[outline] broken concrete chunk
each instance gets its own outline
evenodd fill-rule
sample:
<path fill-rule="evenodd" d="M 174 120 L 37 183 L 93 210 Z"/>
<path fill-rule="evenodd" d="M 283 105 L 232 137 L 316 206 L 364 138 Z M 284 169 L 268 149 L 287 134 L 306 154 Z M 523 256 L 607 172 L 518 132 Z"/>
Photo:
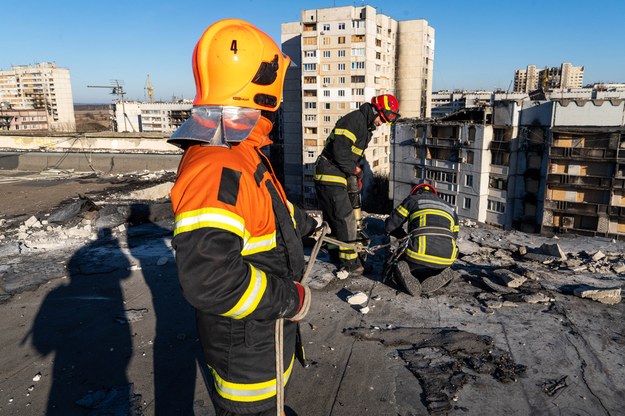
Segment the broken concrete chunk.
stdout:
<path fill-rule="evenodd" d="M 340 270 L 336 273 L 336 277 L 340 280 L 343 280 L 348 278 L 349 276 L 349 272 L 346 270 Z"/>
<path fill-rule="evenodd" d="M 573 293 L 577 296 L 581 298 L 587 298 L 606 304 L 618 304 L 621 300 L 621 288 L 599 288 L 593 287 L 586 285 L 581 285 L 573 289 Z"/>
<path fill-rule="evenodd" d="M 621 262 L 615 263 L 617 264 L 612 265 L 612 269 L 615 273 L 620 274 L 624 274 L 625 272 L 625 263 Z"/>
<path fill-rule="evenodd" d="M 131 322 L 136 322 L 142 320 L 145 314 L 147 314 L 148 310 L 147 308 L 140 308 L 138 309 L 131 309 L 125 310 L 123 316 L 117 316 L 115 319 L 117 323 L 123 324 Z"/>
<path fill-rule="evenodd" d="M 522 256 L 526 255 L 527 253 L 527 247 L 523 245 L 522 245 L 518 247 L 518 254 Z"/>
<path fill-rule="evenodd" d="M 556 260 L 556 258 L 552 256 L 544 254 L 538 253 L 533 253 L 529 252 L 522 258 L 525 260 L 530 260 L 538 262 L 545 264 L 547 264 L 551 263 Z"/>
<path fill-rule="evenodd" d="M 606 256 L 602 251 L 598 251 L 592 256 L 592 260 L 594 261 L 598 261 L 602 259 Z"/>
<path fill-rule="evenodd" d="M 498 269 L 493 271 L 493 274 L 500 279 L 505 285 L 509 287 L 516 288 L 522 285 L 522 284 L 528 279 L 518 274 L 506 269 Z"/>
<path fill-rule="evenodd" d="M 518 307 L 518 304 L 514 302 L 510 301 L 505 301 L 502 303 L 502 307 L 510 307 L 514 308 Z"/>
<path fill-rule="evenodd" d="M 361 292 L 357 292 L 357 293 L 347 297 L 347 300 L 350 305 L 362 305 L 366 303 L 368 299 L 368 297 L 365 293 Z"/>
<path fill-rule="evenodd" d="M 525 302 L 532 304 L 541 303 L 547 303 L 552 301 L 552 299 L 546 295 L 542 293 L 538 292 L 533 294 L 523 295 L 522 298 Z"/>
<path fill-rule="evenodd" d="M 544 254 L 548 255 L 564 260 L 567 258 L 566 254 L 561 248 L 558 244 L 549 244 L 545 243 L 541 245 L 541 250 Z"/>
<path fill-rule="evenodd" d="M 499 293 L 509 294 L 512 293 L 519 293 L 516 289 L 497 284 L 491 279 L 489 277 L 483 276 L 482 279 L 485 284 L 492 289 Z"/>
<path fill-rule="evenodd" d="M 37 225 L 41 226 L 38 219 L 34 216 L 31 216 L 30 218 L 25 221 L 24 226 L 27 228 L 29 228 Z"/>

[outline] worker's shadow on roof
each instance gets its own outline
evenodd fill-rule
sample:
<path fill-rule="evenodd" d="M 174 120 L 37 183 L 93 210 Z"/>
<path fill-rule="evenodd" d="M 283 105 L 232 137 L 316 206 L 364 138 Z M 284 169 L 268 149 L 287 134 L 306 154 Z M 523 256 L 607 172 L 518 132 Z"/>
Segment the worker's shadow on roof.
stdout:
<path fill-rule="evenodd" d="M 173 253 L 170 244 L 172 230 L 156 224 L 161 219 L 165 219 L 172 213 L 170 204 L 152 204 L 132 204 L 128 222 L 127 240 L 130 253 L 138 262 L 152 297 L 152 312 L 155 318 L 156 334 L 152 345 L 154 381 L 154 414 L 177 414 L 192 415 L 196 378 L 196 361 L 201 353 L 197 341 L 194 313 L 192 308 L 183 297 L 179 285 Z"/>
<path fill-rule="evenodd" d="M 110 228 L 102 228 L 97 239 L 79 249 L 67 262 L 68 280 L 48 293 L 41 305 L 32 327 L 32 344 L 44 356 L 54 353 L 52 374 L 48 375 L 51 379 L 51 384 L 46 415 L 78 414 L 79 406 L 101 410 L 105 399 L 109 399 L 107 406 L 114 406 L 131 414 L 131 409 L 140 404 L 139 397 L 133 394 L 132 386 L 127 376 L 127 368 L 133 354 L 133 343 L 129 324 L 119 322 L 125 315 L 125 302 L 121 282 L 130 276 L 128 259 L 122 251 L 119 240 L 113 236 Z"/>

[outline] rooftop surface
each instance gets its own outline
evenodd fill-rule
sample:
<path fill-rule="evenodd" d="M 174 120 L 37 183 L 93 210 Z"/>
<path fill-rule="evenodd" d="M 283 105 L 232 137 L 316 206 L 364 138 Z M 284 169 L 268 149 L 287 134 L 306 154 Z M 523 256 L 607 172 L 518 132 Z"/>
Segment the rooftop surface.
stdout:
<path fill-rule="evenodd" d="M 610 415 L 621 414 L 625 401 L 625 329 L 625 307 L 620 294 L 599 298 L 582 298 L 585 288 L 612 290 L 624 287 L 623 242 L 570 236 L 540 236 L 502 230 L 481 225 L 464 224 L 459 239 L 461 258 L 454 266 L 456 277 L 449 285 L 429 295 L 415 299 L 401 291 L 394 283 L 380 281 L 386 247 L 367 259 L 371 270 L 365 275 L 338 280 L 325 252 L 320 253 L 312 272 L 313 304 L 301 326 L 307 357 L 306 369 L 296 363 L 287 391 L 287 405 L 301 415 Z M 15 196 L 1 202 L 0 295 L 0 333 L 0 414 L 30 416 L 46 414 L 75 415 L 98 414 L 179 414 L 214 415 L 202 376 L 193 312 L 180 294 L 171 245 L 171 211 L 163 191 L 171 177 L 145 174 L 132 176 L 43 178 L 39 175 L 2 175 L 2 186 Z M 385 244 L 382 234 L 383 216 L 367 216 L 368 231 L 375 244 Z M 362 291 L 368 299 L 358 305 L 349 304 L 349 297 Z M 42 203 L 23 197 L 37 192 Z M 62 222 L 46 222 L 54 214 Z"/>

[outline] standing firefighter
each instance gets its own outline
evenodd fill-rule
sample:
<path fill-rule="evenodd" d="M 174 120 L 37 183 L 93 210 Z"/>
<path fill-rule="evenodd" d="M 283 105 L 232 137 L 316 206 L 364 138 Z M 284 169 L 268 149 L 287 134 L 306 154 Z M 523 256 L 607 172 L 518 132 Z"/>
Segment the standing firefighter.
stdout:
<path fill-rule="evenodd" d="M 423 183 L 414 187 L 408 197 L 401 202 L 392 212 L 385 222 L 385 230 L 388 234 L 410 239 L 408 245 L 396 266 L 394 272 L 395 280 L 413 296 L 419 296 L 423 293 L 430 293 L 440 288 L 450 281 L 453 275 L 450 267 L 457 258 L 458 250 L 456 243 L 459 230 L 457 215 L 453 207 L 440 198 L 435 188 L 431 185 Z M 408 235 L 404 232 L 402 226 L 408 221 Z"/>
<path fill-rule="evenodd" d="M 213 24 L 203 33 L 194 50 L 192 62 L 197 91 L 191 116 L 168 140 L 185 149 L 171 195 L 175 217 L 174 246 L 180 282 L 185 297 L 196 309 L 197 327 L 207 366 L 213 378 L 209 388 L 217 415 L 276 415 L 277 379 L 287 383 L 296 357 L 301 352 L 296 321 L 305 315 L 310 304 L 310 290 L 299 284 L 305 264 L 301 236 L 311 233 L 317 223 L 289 202 L 268 161 L 259 148 L 268 145 L 274 114 L 281 102 L 285 74 L 290 62 L 270 37 L 249 23 L 235 19 L 226 19 Z M 284 317 L 282 363 L 276 362 L 275 323 Z M 285 368 L 283 374 L 276 374 L 276 364 Z"/>
<path fill-rule="evenodd" d="M 339 119 L 326 141 L 324 149 L 316 161 L 314 178 L 317 197 L 323 213 L 323 217 L 328 223 L 335 238 L 346 243 L 358 241 L 361 226 L 360 209 L 360 192 L 362 188 L 363 169 L 359 166 L 364 158 L 364 153 L 372 137 L 372 131 L 383 123 L 393 124 L 399 117 L 399 103 L 393 95 L 386 94 L 371 98 L 371 103 L 364 103 L 357 109 Z M 339 247 L 330 252 L 334 258 L 338 257 L 338 268 L 354 274 L 362 273 L 363 268 L 357 253 L 351 248 Z"/>

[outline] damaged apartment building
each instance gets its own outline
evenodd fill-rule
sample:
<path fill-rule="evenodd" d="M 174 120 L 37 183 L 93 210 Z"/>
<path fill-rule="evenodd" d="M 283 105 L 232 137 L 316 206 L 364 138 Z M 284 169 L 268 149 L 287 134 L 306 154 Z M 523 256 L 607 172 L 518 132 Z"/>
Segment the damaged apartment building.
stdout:
<path fill-rule="evenodd" d="M 395 126 L 390 191 L 394 204 L 398 204 L 417 182 L 428 181 L 435 186 L 441 197 L 456 207 L 460 218 L 527 232 L 548 233 L 570 233 L 624 239 L 625 232 L 625 99 L 553 99 L 544 101 L 524 100 L 500 100 L 478 108 L 465 108 L 443 118 L 434 120 L 404 119 Z"/>

